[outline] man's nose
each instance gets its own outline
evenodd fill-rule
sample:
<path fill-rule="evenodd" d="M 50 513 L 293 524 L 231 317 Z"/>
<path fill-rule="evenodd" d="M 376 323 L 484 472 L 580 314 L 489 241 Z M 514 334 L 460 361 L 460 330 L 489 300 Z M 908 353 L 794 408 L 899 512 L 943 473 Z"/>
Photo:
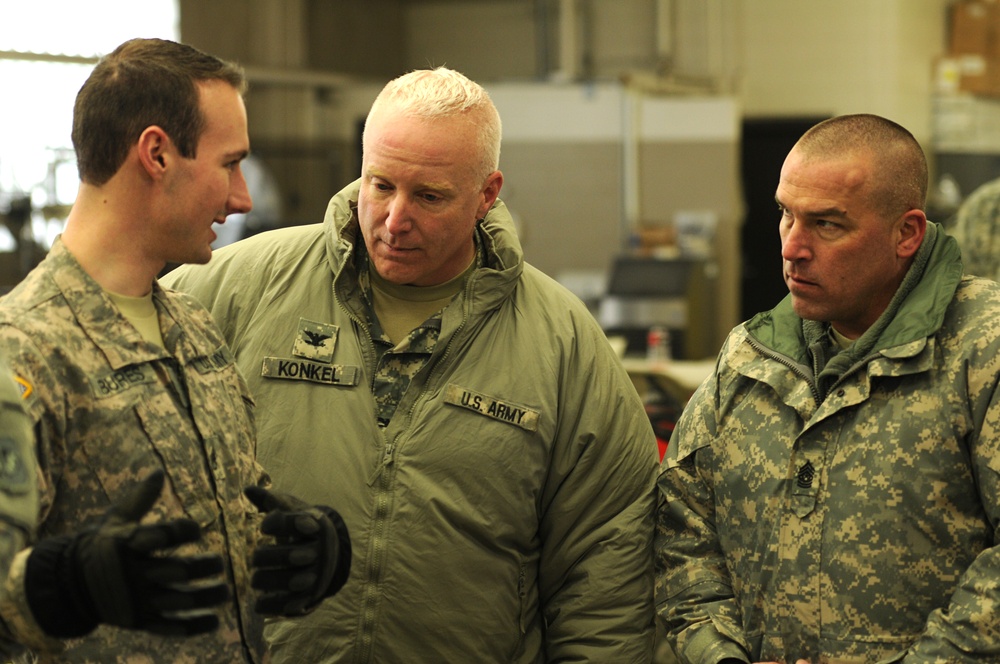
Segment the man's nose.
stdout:
<path fill-rule="evenodd" d="M 783 230 L 781 234 L 781 254 L 783 259 L 787 261 L 795 261 L 804 259 L 810 257 L 810 252 L 808 242 L 808 235 L 803 229 L 802 224 L 798 223 L 793 220 Z"/>
<path fill-rule="evenodd" d="M 389 204 L 385 225 L 387 230 L 394 235 L 399 235 L 410 229 L 412 220 L 410 207 L 410 203 L 403 195 L 396 195 Z"/>
<path fill-rule="evenodd" d="M 231 189 L 228 204 L 227 214 L 244 213 L 250 212 L 252 208 L 252 199 L 242 170 L 238 168 L 234 177 L 231 183 Z"/>

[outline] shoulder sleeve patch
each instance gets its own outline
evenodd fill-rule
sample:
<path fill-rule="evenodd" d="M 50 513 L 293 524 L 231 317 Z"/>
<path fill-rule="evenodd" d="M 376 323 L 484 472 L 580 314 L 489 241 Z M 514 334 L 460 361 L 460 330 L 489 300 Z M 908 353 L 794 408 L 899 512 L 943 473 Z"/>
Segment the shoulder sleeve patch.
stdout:
<path fill-rule="evenodd" d="M 12 494 L 25 494 L 31 489 L 31 471 L 28 461 L 24 456 L 24 445 L 4 434 L 0 439 L 0 490 Z"/>
<path fill-rule="evenodd" d="M 19 390 L 22 401 L 27 399 L 33 394 L 33 387 L 27 380 L 19 375 L 15 375 L 14 378 Z"/>

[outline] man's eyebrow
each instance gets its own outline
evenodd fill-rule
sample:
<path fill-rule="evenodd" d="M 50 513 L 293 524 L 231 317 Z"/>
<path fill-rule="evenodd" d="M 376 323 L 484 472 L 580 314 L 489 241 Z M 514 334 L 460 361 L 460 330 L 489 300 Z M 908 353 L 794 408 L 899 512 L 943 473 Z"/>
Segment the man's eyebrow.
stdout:
<path fill-rule="evenodd" d="M 820 209 L 803 211 L 803 214 L 810 217 L 847 217 L 847 211 L 837 207 L 829 207 Z M 781 208 L 785 209 L 787 206 L 783 204 L 779 198 L 775 196 L 775 203 Z"/>
<path fill-rule="evenodd" d="M 814 210 L 808 210 L 804 212 L 805 215 L 811 217 L 838 217 L 842 218 L 847 216 L 846 210 L 834 207 L 828 208 Z"/>

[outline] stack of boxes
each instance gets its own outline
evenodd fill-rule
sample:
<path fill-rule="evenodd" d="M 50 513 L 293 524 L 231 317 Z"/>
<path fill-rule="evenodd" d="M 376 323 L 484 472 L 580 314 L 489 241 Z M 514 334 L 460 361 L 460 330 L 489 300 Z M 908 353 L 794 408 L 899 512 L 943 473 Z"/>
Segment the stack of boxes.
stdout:
<path fill-rule="evenodd" d="M 1000 97 L 1000 0 L 959 0 L 951 5 L 949 34 L 947 55 L 938 59 L 935 64 L 935 86 L 939 94 L 969 93 L 977 96 Z"/>
<path fill-rule="evenodd" d="M 932 139 L 938 167 L 958 178 L 962 193 L 966 194 L 983 181 L 984 173 L 995 173 L 1000 165 L 995 156 L 1000 154 L 1000 0 L 957 0 L 949 6 L 949 16 L 947 54 L 937 59 L 935 65 L 935 94 L 932 99 Z M 970 162 L 969 155 L 975 155 L 976 165 Z"/>

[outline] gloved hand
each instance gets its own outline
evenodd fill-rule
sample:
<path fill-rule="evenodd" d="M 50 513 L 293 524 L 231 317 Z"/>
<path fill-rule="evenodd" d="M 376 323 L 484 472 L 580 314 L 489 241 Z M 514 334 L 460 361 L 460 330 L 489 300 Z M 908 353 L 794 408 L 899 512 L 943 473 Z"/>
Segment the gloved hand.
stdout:
<path fill-rule="evenodd" d="M 309 505 L 291 495 L 274 492 L 255 486 L 244 488 L 245 495 L 262 512 L 267 513 L 261 524 L 261 533 L 275 536 L 276 544 L 259 544 L 252 557 L 253 574 L 251 584 L 259 593 L 254 609 L 264 615 L 298 616 L 307 613 L 324 599 L 334 595 L 347 581 L 351 563 L 351 546 L 348 530 L 339 514 L 329 507 Z"/>
<path fill-rule="evenodd" d="M 163 470 L 156 470 L 135 486 L 97 522 L 75 535 L 59 536 L 43 540 L 34 547 L 26 563 L 25 588 L 29 605 L 39 625 L 52 637 L 69 638 L 86 635 L 101 623 L 168 636 L 180 636 L 204 633 L 217 629 L 219 618 L 206 610 L 225 601 L 229 595 L 224 579 L 206 580 L 223 572 L 223 560 L 217 553 L 188 556 L 157 555 L 180 545 L 200 539 L 200 528 L 194 520 L 184 518 L 143 525 L 137 523 L 151 508 L 161 493 L 164 482 Z"/>

